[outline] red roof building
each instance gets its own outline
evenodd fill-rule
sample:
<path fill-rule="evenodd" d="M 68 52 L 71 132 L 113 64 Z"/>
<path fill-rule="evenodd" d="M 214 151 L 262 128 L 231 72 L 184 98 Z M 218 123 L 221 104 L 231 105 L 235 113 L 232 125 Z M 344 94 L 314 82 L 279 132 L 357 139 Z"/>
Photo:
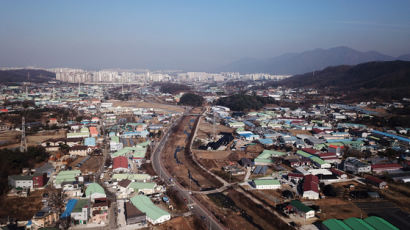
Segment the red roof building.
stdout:
<path fill-rule="evenodd" d="M 122 156 L 118 156 L 113 159 L 113 171 L 118 172 L 125 171 L 129 171 L 128 166 L 128 161 L 127 157 Z"/>
<path fill-rule="evenodd" d="M 319 199 L 319 180 L 317 176 L 313 175 L 307 175 L 304 177 L 303 188 L 303 196 L 304 198 L 313 199 Z"/>
<path fill-rule="evenodd" d="M 370 167 L 372 167 L 372 171 L 376 173 L 379 173 L 391 171 L 396 171 L 402 169 L 402 165 L 394 163 L 389 163 L 385 164 L 374 164 Z"/>
<path fill-rule="evenodd" d="M 365 176 L 366 182 L 370 183 L 371 184 L 376 186 L 381 189 L 387 188 L 387 183 L 379 178 L 372 176 Z"/>
<path fill-rule="evenodd" d="M 302 152 L 303 151 L 310 154 L 317 155 L 320 153 L 321 153 L 321 152 L 315 149 L 309 148 L 302 148 Z"/>
<path fill-rule="evenodd" d="M 91 137 L 97 137 L 99 133 L 98 132 L 97 128 L 93 126 L 89 127 L 89 132 L 90 130 Z"/>
<path fill-rule="evenodd" d="M 347 178 L 347 174 L 344 172 L 335 168 L 331 168 L 330 171 L 338 177 L 342 179 L 346 179 Z"/>

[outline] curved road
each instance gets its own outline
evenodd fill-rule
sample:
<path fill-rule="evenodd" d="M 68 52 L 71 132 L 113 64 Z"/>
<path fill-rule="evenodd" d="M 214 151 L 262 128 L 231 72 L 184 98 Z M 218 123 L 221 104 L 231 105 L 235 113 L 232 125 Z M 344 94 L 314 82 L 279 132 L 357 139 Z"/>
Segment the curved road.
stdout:
<path fill-rule="evenodd" d="M 184 200 L 190 201 L 191 210 L 195 215 L 200 216 L 205 223 L 209 229 L 218 229 L 222 230 L 225 229 L 218 221 L 211 212 L 210 212 L 198 201 L 194 198 L 190 192 L 183 187 L 177 182 L 174 181 L 175 186 L 174 187 L 178 192 Z M 162 180 L 168 184 L 172 180 L 172 176 L 169 173 L 163 166 L 161 160 L 161 154 L 163 149 L 167 142 L 169 137 L 171 134 L 174 127 L 181 121 L 183 116 L 188 114 L 187 110 L 180 118 L 178 118 L 168 130 L 161 140 L 156 146 L 155 149 L 151 155 L 151 162 L 154 170 Z"/>

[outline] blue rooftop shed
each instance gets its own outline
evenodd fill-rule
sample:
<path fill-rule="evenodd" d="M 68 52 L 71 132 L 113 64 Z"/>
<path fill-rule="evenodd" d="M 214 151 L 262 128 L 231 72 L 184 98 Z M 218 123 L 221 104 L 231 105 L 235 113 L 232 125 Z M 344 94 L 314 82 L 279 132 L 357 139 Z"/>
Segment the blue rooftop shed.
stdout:
<path fill-rule="evenodd" d="M 66 207 L 65 211 L 63 213 L 60 218 L 66 218 L 70 216 L 77 202 L 77 200 L 75 199 L 70 199 L 67 204 Z"/>

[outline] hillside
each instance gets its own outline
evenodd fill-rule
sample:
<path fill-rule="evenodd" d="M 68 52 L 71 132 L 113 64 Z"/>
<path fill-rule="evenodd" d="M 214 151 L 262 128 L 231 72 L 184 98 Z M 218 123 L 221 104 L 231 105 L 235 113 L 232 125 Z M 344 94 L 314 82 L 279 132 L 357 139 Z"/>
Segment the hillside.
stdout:
<path fill-rule="evenodd" d="M 298 53 L 290 53 L 275 57 L 262 59 L 252 58 L 248 58 L 242 59 L 222 67 L 217 70 L 221 71 L 247 73 L 261 73 L 259 72 L 277 74 L 300 74 L 325 68 L 329 66 L 348 65 L 354 65 L 367 62 L 376 61 L 389 61 L 397 59 L 397 58 L 382 54 L 374 51 L 364 52 L 358 51 L 344 46 L 327 49 L 316 49 Z"/>
<path fill-rule="evenodd" d="M 402 61 L 388 61 L 386 62 L 373 62 L 365 63 L 353 66 L 343 66 L 329 67 L 323 70 L 294 76 L 290 78 L 281 81 L 277 84 L 284 86 L 291 87 L 297 87 L 316 88 L 321 89 L 330 88 L 354 94 L 366 95 L 370 97 L 384 97 L 395 98 L 410 97 L 410 62 Z"/>
<path fill-rule="evenodd" d="M 28 82 L 26 81 L 41 83 L 41 82 L 45 82 L 56 79 L 55 73 L 43 70 L 25 69 L 19 69 L 17 70 L 0 70 L 0 82 Z M 30 77 L 28 81 L 28 72 Z"/>

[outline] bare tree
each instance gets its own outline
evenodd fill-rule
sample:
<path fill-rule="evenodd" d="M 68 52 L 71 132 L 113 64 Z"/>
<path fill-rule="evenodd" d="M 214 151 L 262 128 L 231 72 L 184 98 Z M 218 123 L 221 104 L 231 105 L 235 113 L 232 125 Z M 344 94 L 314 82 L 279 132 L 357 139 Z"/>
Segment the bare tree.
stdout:
<path fill-rule="evenodd" d="M 50 189 L 49 192 L 49 204 L 53 211 L 60 215 L 62 214 L 65 203 L 64 202 L 66 196 L 62 190 L 63 189 Z"/>

